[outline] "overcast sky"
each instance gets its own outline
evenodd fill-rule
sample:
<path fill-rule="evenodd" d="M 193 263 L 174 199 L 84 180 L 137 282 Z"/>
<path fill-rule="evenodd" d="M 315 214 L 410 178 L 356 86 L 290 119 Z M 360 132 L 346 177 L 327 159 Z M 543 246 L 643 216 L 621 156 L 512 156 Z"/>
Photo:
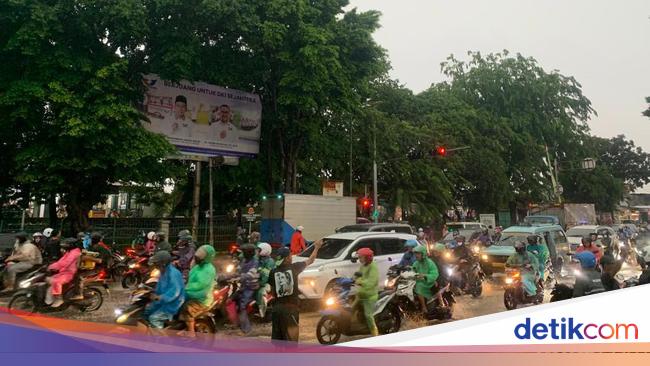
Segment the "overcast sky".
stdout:
<path fill-rule="evenodd" d="M 392 67 L 391 75 L 417 93 L 424 90 L 432 83 L 444 80 L 439 64 L 452 54 L 461 59 L 467 59 L 466 52 L 472 50 L 486 53 L 507 50 L 534 57 L 547 71 L 558 69 L 562 74 L 573 76 L 582 84 L 584 93 L 591 101 L 598 114 L 589 122 L 593 134 L 604 137 L 624 134 L 650 153 L 650 120 L 640 114 L 646 108 L 645 97 L 650 95 L 650 0 L 362 0 L 351 0 L 351 5 L 363 10 L 375 9 L 382 13 L 381 22 L 382 28 L 375 33 L 375 40 L 388 51 Z"/>

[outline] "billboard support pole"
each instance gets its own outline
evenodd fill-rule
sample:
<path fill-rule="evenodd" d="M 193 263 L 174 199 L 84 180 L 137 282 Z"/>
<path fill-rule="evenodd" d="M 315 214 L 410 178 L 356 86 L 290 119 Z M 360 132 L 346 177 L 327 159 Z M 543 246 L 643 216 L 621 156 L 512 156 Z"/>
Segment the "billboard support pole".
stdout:
<path fill-rule="evenodd" d="M 213 160 L 211 157 L 208 162 L 209 166 L 209 242 L 211 246 L 214 246 L 214 238 L 213 215 Z"/>
<path fill-rule="evenodd" d="M 196 241 L 198 241 L 199 233 L 198 229 L 199 225 L 199 204 L 200 194 L 201 172 L 201 161 L 195 161 L 195 177 L 193 195 L 192 218 L 192 232 Z"/>

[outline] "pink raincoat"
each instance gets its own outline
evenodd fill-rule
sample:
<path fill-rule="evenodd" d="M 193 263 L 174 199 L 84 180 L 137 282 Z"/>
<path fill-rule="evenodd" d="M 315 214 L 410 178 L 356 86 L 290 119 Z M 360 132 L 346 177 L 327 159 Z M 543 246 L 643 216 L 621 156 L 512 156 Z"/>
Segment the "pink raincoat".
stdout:
<path fill-rule="evenodd" d="M 81 253 L 81 251 L 78 247 L 67 252 L 56 262 L 50 265 L 47 269 L 59 271 L 49 279 L 52 289 L 52 295 L 61 295 L 63 285 L 70 282 L 74 277 L 77 272 Z"/>

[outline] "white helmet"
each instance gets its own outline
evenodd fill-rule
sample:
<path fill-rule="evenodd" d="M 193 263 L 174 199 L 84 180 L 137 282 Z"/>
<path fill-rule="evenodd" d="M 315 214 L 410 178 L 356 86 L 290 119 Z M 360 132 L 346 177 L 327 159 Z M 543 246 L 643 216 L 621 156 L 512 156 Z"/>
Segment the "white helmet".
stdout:
<path fill-rule="evenodd" d="M 156 233 L 153 231 L 149 231 L 151 232 L 147 233 L 147 239 L 150 240 L 154 240 L 155 238 Z"/>
<path fill-rule="evenodd" d="M 33 233 L 32 237 L 43 237 L 43 234 L 40 232 L 37 232 Z"/>
<path fill-rule="evenodd" d="M 297 226 L 296 230 L 301 232 L 304 231 L 304 227 L 302 225 L 298 225 L 300 226 Z"/>
<path fill-rule="evenodd" d="M 266 257 L 271 255 L 272 249 L 271 245 L 267 243 L 263 242 L 258 244 L 259 254 L 261 256 L 262 256 Z"/>
<path fill-rule="evenodd" d="M 51 228 L 47 228 L 43 230 L 43 235 L 47 238 L 49 238 L 51 235 L 53 231 L 53 229 Z"/>

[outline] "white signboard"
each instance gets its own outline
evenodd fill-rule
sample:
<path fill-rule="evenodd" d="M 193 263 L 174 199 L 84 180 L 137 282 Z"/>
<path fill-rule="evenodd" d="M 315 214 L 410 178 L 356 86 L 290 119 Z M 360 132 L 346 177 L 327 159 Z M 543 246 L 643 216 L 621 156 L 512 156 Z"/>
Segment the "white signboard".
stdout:
<path fill-rule="evenodd" d="M 480 219 L 480 222 L 489 227 L 495 228 L 496 226 L 496 218 L 495 214 L 481 214 L 479 215 Z"/>
<path fill-rule="evenodd" d="M 142 108 L 149 120 L 142 123 L 149 131 L 162 134 L 183 153 L 192 155 L 215 156 L 236 156 L 253 157 L 258 154 L 261 129 L 262 106 L 258 95 L 199 82 L 180 81 L 174 82 L 163 80 L 154 74 L 143 75 L 143 82 L 146 87 L 145 98 Z"/>

